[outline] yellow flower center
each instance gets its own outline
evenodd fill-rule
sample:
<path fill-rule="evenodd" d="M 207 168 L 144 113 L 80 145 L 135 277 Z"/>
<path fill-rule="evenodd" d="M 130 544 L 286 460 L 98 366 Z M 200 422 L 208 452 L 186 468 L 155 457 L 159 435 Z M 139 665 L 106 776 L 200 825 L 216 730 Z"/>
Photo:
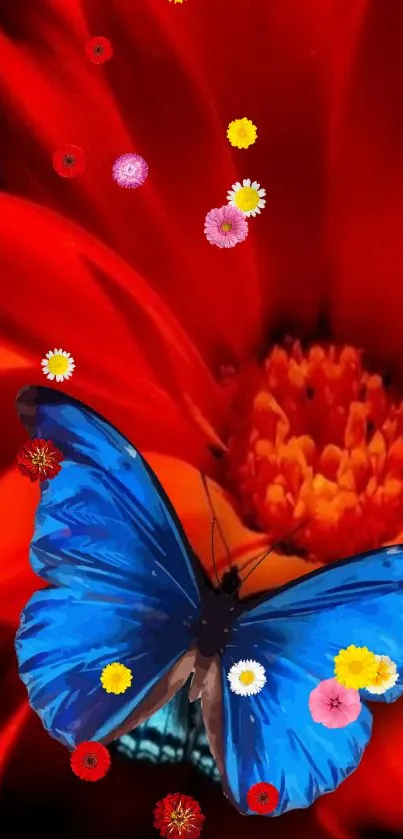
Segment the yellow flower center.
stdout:
<path fill-rule="evenodd" d="M 259 203 L 259 198 L 257 190 L 250 187 L 241 187 L 235 194 L 234 202 L 238 208 L 242 211 L 248 211 L 256 209 Z"/>
<path fill-rule="evenodd" d="M 237 132 L 239 137 L 245 137 L 247 133 L 244 127 L 240 127 Z"/>
<path fill-rule="evenodd" d="M 185 811 L 184 812 L 180 806 L 178 809 L 171 812 L 171 821 L 177 826 L 184 826 L 187 820 L 187 817 Z"/>
<path fill-rule="evenodd" d="M 255 681 L 255 677 L 254 673 L 250 670 L 245 670 L 243 671 L 242 671 L 239 677 L 239 681 L 244 685 L 246 686 L 250 685 Z"/>
<path fill-rule="evenodd" d="M 39 467 L 45 467 L 49 462 L 46 452 L 42 449 L 36 449 L 36 451 L 32 452 L 30 456 L 31 456 L 32 464 Z"/>
<path fill-rule="evenodd" d="M 223 232 L 229 232 L 231 229 L 232 225 L 229 223 L 222 223 L 221 228 Z"/>
<path fill-rule="evenodd" d="M 351 674 L 356 675 L 362 672 L 363 668 L 363 666 L 362 662 L 357 660 L 354 660 L 348 663 L 348 670 Z"/>
<path fill-rule="evenodd" d="M 56 354 L 48 359 L 48 364 L 49 372 L 54 375 L 64 375 L 68 370 L 69 363 L 69 359 L 61 354 Z"/>
<path fill-rule="evenodd" d="M 248 526 L 267 533 L 271 542 L 280 540 L 293 531 L 298 523 L 304 523 L 283 550 L 308 558 L 327 562 L 402 540 L 403 502 L 403 402 L 396 397 L 387 378 L 365 369 L 361 352 L 349 346 L 339 347 L 315 344 L 304 351 L 299 342 L 290 342 L 274 346 L 263 362 L 224 376 L 222 384 L 227 394 L 231 429 L 224 463 L 228 488 L 238 500 Z"/>

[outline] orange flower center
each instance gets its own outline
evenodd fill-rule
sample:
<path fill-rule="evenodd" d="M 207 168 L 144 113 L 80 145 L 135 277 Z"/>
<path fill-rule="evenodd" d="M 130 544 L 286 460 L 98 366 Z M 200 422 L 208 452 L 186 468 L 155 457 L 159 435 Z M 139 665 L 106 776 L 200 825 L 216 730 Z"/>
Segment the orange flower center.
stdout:
<path fill-rule="evenodd" d="M 272 541 L 281 540 L 301 523 L 289 547 L 297 553 L 324 561 L 328 561 L 399 541 L 403 509 L 403 403 L 395 398 L 382 378 L 364 368 L 361 353 L 354 348 L 314 345 L 306 353 L 296 341 L 287 348 L 275 345 L 262 365 L 241 370 L 226 382 L 231 401 L 233 419 L 227 459 L 228 478 L 232 490 L 240 500 L 244 515 L 250 526 L 267 532 Z"/>
<path fill-rule="evenodd" d="M 231 224 L 227 222 L 228 223 L 223 222 L 225 223 L 222 223 L 221 228 L 223 232 L 229 232 L 231 229 Z"/>

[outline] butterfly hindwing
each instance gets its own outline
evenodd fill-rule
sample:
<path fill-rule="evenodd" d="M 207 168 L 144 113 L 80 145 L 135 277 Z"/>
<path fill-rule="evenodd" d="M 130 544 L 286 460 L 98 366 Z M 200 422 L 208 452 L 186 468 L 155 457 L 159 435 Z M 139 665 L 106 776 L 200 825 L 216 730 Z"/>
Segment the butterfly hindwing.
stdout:
<path fill-rule="evenodd" d="M 251 608 L 247 608 L 237 621 L 221 660 L 221 671 L 216 690 L 217 696 L 222 693 L 222 721 L 212 733 L 208 714 L 206 721 L 212 735 L 219 738 L 224 788 L 236 807 L 244 813 L 251 813 L 247 799 L 248 790 L 256 783 L 266 782 L 275 786 L 279 793 L 279 803 L 272 815 L 278 815 L 291 809 L 310 806 L 319 795 L 334 790 L 357 766 L 371 735 L 371 714 L 364 702 L 357 720 L 343 728 L 331 729 L 313 721 L 308 707 L 309 693 L 323 680 L 334 676 L 334 658 L 341 649 L 350 645 L 363 646 L 396 662 L 399 673 L 403 672 L 403 547 L 387 548 L 341 562 L 289 584 Z M 253 696 L 239 696 L 231 691 L 228 679 L 229 670 L 236 661 L 253 659 L 265 667 L 266 683 L 260 693 Z M 395 700 L 403 691 L 401 677 L 393 691 Z"/>
<path fill-rule="evenodd" d="M 33 570 L 52 586 L 36 593 L 24 609 L 16 641 L 20 675 L 27 687 L 30 703 L 51 735 L 70 747 L 87 739 L 110 740 L 135 723 L 152 709 L 146 706 L 151 695 L 153 707 L 159 707 L 188 679 L 193 659 L 187 652 L 194 642 L 190 626 L 200 611 L 199 586 L 190 548 L 175 513 L 153 473 L 135 448 L 103 419 L 77 401 L 48 388 L 30 388 L 19 394 L 18 411 L 31 436 L 51 440 L 65 456 L 60 474 L 42 485 L 30 555 Z M 132 682 L 127 691 L 118 695 L 105 692 L 100 680 L 103 667 L 119 661 L 132 671 Z"/>

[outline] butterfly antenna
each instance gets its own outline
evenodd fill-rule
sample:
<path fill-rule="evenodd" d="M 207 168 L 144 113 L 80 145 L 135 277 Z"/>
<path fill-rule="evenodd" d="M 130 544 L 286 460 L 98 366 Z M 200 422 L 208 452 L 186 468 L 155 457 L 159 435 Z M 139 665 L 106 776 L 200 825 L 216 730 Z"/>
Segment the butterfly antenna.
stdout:
<path fill-rule="evenodd" d="M 307 524 L 307 521 L 303 521 L 298 524 L 290 533 L 275 542 L 257 561 L 241 582 L 237 590 L 242 586 L 251 575 L 259 566 L 277 547 L 283 543 L 285 538 L 287 540 L 294 536 L 296 532 Z M 242 571 L 245 565 L 240 570 Z M 250 561 L 254 559 L 248 561 L 248 565 Z"/>
<path fill-rule="evenodd" d="M 212 521 L 211 534 L 211 549 L 213 564 L 214 571 L 218 587 L 220 588 L 220 583 L 218 575 L 216 562 L 215 558 L 214 539 L 214 529 L 216 524 L 216 520 L 214 517 Z"/>
<path fill-rule="evenodd" d="M 219 522 L 217 518 L 213 503 L 210 492 L 208 486 L 206 477 L 204 473 L 200 473 L 204 488 L 208 501 L 208 502 L 213 519 L 213 526 L 215 524 L 225 549 L 227 555 L 228 561 L 230 568 L 232 564 L 231 559 L 231 553 L 223 531 Z M 212 539 L 214 535 L 214 526 L 212 532 Z M 214 549 L 213 551 L 213 559 L 214 557 Z"/>

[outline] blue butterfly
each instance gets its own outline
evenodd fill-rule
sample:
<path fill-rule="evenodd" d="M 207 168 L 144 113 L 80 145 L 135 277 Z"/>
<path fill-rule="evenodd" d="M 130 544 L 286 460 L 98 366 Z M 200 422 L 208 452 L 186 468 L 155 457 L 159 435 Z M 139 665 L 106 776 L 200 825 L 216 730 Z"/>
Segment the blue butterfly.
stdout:
<path fill-rule="evenodd" d="M 199 699 L 190 704 L 188 700 L 188 691 L 191 679 L 187 684 L 165 705 L 137 728 L 118 739 L 113 745 L 116 751 L 131 761 L 145 761 L 154 764 L 178 764 L 186 762 L 193 765 L 197 771 L 215 782 L 220 782 L 220 776 L 210 751 L 202 719 L 202 714 Z"/>
<path fill-rule="evenodd" d="M 239 811 L 251 815 L 249 790 L 260 781 L 276 786 L 280 800 L 272 815 L 311 805 L 318 796 L 335 789 L 357 767 L 371 734 L 372 714 L 364 702 L 358 719 L 342 729 L 329 729 L 313 721 L 308 706 L 309 694 L 321 680 L 331 678 L 338 649 L 354 644 L 390 657 L 403 670 L 403 546 L 382 549 L 341 561 L 261 596 L 242 601 L 236 597 L 240 582 L 237 569 L 230 569 L 216 589 L 205 576 L 167 496 L 139 452 L 107 422 L 83 404 L 51 389 L 30 387 L 21 392 L 16 406 L 31 437 L 50 439 L 65 454 L 60 475 L 43 484 L 30 555 L 33 570 L 52 587 L 37 592 L 24 608 L 16 640 L 20 674 L 27 688 L 31 706 L 38 713 L 47 732 L 71 749 L 87 739 L 109 743 L 131 730 L 169 702 L 194 673 L 189 699 L 200 698 L 211 751 L 221 776 L 224 792 Z M 231 690 L 228 674 L 235 663 L 255 659 L 265 671 L 267 681 L 259 693 L 242 697 Z M 120 695 L 106 694 L 99 679 L 103 668 L 118 660 L 134 673 L 131 688 Z M 389 694 L 370 696 L 374 702 L 398 698 L 403 692 L 401 678 Z"/>

